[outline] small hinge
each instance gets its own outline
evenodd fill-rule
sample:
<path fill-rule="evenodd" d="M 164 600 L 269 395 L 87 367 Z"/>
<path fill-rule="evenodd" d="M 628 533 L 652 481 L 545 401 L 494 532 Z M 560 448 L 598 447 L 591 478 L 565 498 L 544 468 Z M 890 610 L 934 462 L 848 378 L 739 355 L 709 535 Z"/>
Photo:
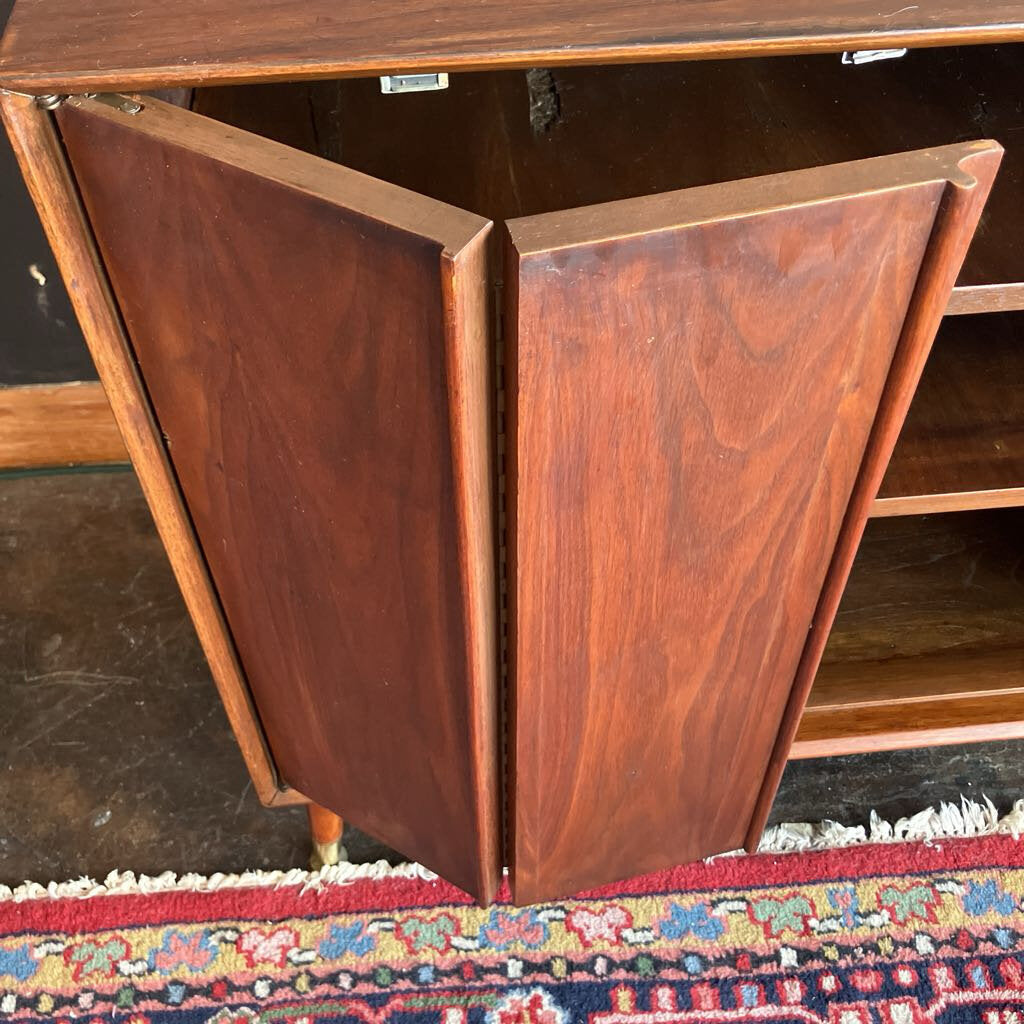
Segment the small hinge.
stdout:
<path fill-rule="evenodd" d="M 81 96 L 103 103 L 124 113 L 133 115 L 139 113 L 143 108 L 143 104 L 132 98 L 112 93 L 86 93 Z M 30 99 L 40 108 L 49 111 L 54 111 L 73 96 L 66 94 L 30 94 L 4 88 L 0 88 L 0 93 Z"/>
<path fill-rule="evenodd" d="M 504 317 L 503 316 L 504 309 L 503 300 L 503 282 L 499 280 L 494 283 L 495 340 L 499 343 L 502 342 L 503 338 Z"/>
<path fill-rule="evenodd" d="M 846 65 L 860 65 L 879 61 L 903 58 L 908 52 L 908 48 L 892 48 L 890 49 L 874 49 L 850 51 L 844 51 L 842 55 L 842 63 Z"/>
<path fill-rule="evenodd" d="M 448 73 L 437 73 L 435 74 L 404 74 L 380 76 L 381 93 L 390 94 L 420 92 L 442 90 L 448 88 Z"/>
<path fill-rule="evenodd" d="M 85 97 L 104 104 L 126 114 L 133 115 L 137 114 L 143 110 L 143 104 L 132 98 L 113 93 L 86 93 Z"/>
<path fill-rule="evenodd" d="M 42 95 L 25 93 L 15 90 L 4 88 L 0 88 L 0 93 L 32 100 L 39 107 L 45 110 L 54 110 L 62 104 L 68 97 L 62 94 L 46 94 Z"/>

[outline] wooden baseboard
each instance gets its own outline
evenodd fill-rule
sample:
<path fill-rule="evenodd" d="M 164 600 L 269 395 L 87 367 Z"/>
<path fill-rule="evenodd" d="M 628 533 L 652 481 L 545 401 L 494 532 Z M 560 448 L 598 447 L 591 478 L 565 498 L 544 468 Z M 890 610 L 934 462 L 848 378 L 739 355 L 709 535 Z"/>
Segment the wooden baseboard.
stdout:
<path fill-rule="evenodd" d="M 67 384 L 0 387 L 0 469 L 35 468 L 128 462 L 128 456 L 101 385 L 97 382 L 76 382 Z"/>

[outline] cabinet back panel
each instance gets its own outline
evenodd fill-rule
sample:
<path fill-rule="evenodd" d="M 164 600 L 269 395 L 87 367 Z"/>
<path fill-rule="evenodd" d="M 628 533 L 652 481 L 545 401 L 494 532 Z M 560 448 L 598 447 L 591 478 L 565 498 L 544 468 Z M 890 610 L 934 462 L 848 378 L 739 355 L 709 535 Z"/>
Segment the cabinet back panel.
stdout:
<path fill-rule="evenodd" d="M 508 371 L 511 622 L 514 892 L 522 904 L 742 846 L 783 719 L 916 285 L 945 183 L 929 180 L 926 153 L 883 159 L 511 222 Z"/>
<path fill-rule="evenodd" d="M 64 140 L 149 392 L 280 771 L 291 786 L 486 900 L 499 878 L 498 780 L 485 267 L 486 221 L 152 100 L 135 118 L 90 100 L 71 100 L 58 114 Z"/>

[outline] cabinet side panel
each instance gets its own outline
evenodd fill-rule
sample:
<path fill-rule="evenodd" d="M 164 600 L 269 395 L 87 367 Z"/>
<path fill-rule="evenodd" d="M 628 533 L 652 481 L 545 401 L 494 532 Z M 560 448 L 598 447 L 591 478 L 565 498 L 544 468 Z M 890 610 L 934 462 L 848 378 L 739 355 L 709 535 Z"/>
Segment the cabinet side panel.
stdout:
<path fill-rule="evenodd" d="M 375 217 L 302 187 L 304 169 L 327 175 L 323 162 L 295 153 L 282 181 L 247 168 L 246 147 L 285 166 L 293 157 L 280 147 L 234 133 L 230 160 L 217 157 L 218 125 L 180 111 L 173 139 L 159 127 L 173 116 L 161 108 L 122 120 L 77 101 L 60 111 L 61 130 L 137 357 L 281 773 L 306 795 L 477 895 L 488 899 L 499 876 L 493 787 L 496 741 L 488 728 L 495 698 L 494 666 L 479 654 L 476 632 L 494 627 L 478 612 L 493 600 L 493 573 L 478 573 L 469 534 L 489 522 L 489 509 L 465 510 L 467 494 L 488 502 L 473 480 L 489 468 L 480 461 L 470 409 L 487 394 L 486 360 L 467 357 L 465 346 L 487 346 L 480 305 L 459 298 L 484 282 L 442 282 L 442 272 L 459 274 L 440 239 L 389 224 L 386 202 Z"/>
<path fill-rule="evenodd" d="M 515 890 L 517 902 L 531 902 L 741 846 L 745 838 L 896 350 L 945 183 L 935 180 L 655 231 L 520 254 L 515 308 L 515 491 L 510 496 L 515 542 Z"/>

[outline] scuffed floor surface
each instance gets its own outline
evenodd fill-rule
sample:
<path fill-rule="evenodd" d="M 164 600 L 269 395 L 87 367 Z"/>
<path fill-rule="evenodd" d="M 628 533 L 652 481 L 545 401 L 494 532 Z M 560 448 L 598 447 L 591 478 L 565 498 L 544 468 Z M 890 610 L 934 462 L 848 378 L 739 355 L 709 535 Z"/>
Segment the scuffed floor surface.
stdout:
<path fill-rule="evenodd" d="M 0 883 L 104 875 L 114 867 L 150 873 L 166 870 L 202 872 L 305 866 L 309 851 L 303 809 L 263 809 L 254 794 L 133 473 L 107 471 L 0 477 Z M 1003 811 L 1024 792 L 1024 741 L 795 763 L 788 769 L 771 820 L 817 820 L 828 815 L 852 824 L 864 823 L 872 806 L 890 820 L 916 811 L 933 801 L 987 793 Z M 353 861 L 398 856 L 351 828 L 344 839 Z"/>
<path fill-rule="evenodd" d="M 0 788 L 0 882 L 102 875 L 116 867 L 151 873 L 164 870 L 203 872 L 304 866 L 310 852 L 303 808 L 264 809 L 255 796 L 134 474 L 128 471 L 0 478 Z M 345 839 L 352 858 L 375 859 L 389 852 L 351 830 Z"/>

